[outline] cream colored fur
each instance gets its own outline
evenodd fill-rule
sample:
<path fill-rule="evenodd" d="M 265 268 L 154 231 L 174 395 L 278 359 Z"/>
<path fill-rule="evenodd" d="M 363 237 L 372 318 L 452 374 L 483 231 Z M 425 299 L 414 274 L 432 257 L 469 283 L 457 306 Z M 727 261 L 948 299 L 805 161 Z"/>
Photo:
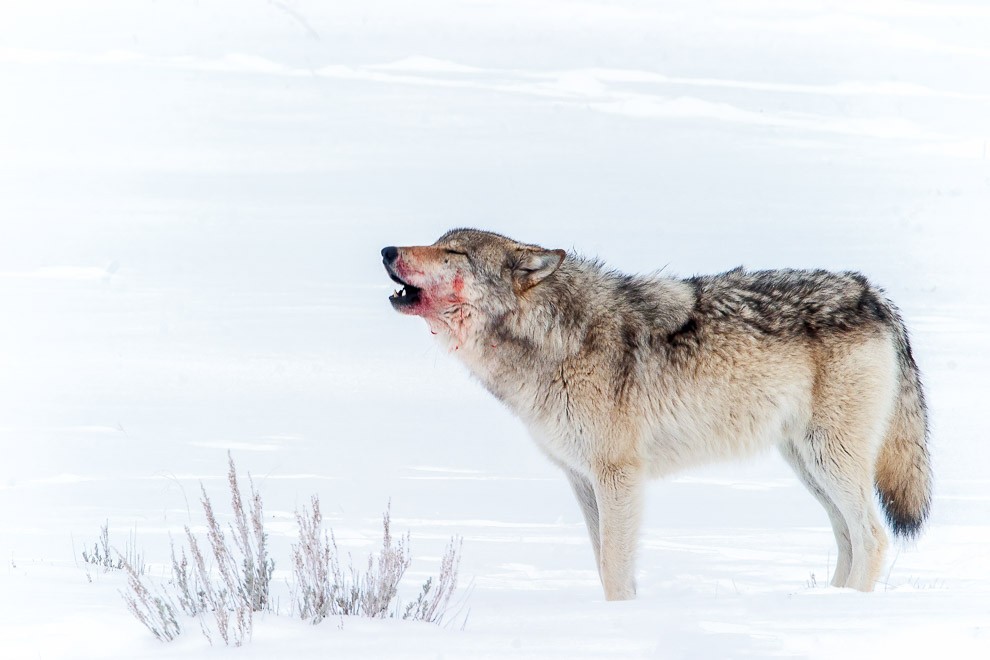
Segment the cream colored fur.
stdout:
<path fill-rule="evenodd" d="M 607 600 L 629 599 L 635 595 L 635 557 L 646 481 L 706 463 L 748 456 L 775 446 L 830 517 L 839 552 L 832 585 L 871 591 L 882 568 L 887 536 L 873 498 L 876 487 L 895 532 L 913 534 L 927 516 L 930 490 L 924 402 L 916 369 L 897 310 L 860 275 L 805 271 L 730 272 L 722 275 L 687 279 L 622 276 L 586 260 L 474 230 L 456 230 L 428 247 L 399 248 L 385 264 L 394 278 L 408 286 L 393 302 L 400 311 L 419 315 L 477 379 L 522 419 L 541 450 L 564 471 L 584 515 Z"/>

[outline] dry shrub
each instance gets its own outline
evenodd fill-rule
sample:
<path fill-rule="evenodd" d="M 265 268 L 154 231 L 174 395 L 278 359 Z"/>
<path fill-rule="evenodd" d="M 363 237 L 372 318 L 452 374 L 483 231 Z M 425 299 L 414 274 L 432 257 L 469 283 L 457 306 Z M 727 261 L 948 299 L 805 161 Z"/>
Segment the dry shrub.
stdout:
<path fill-rule="evenodd" d="M 218 634 L 226 645 L 240 646 L 252 637 L 254 613 L 274 611 L 270 589 L 275 564 L 268 552 L 268 537 L 264 528 L 263 501 L 249 476 L 249 498 L 243 497 L 232 458 L 228 453 L 228 480 L 234 522 L 225 527 L 218 522 L 212 502 L 201 484 L 201 503 L 206 520 L 208 550 L 186 525 L 184 545 L 171 544 L 171 578 L 159 588 L 149 585 L 143 575 L 143 562 L 136 553 L 118 554 L 117 564 L 128 574 L 128 591 L 122 593 L 130 612 L 161 641 L 170 641 L 182 632 L 178 614 L 179 610 L 197 620 L 201 630 L 211 644 Z M 345 569 L 332 529 L 324 533 L 318 497 L 312 496 L 311 507 L 296 513 L 300 541 L 292 546 L 295 603 L 301 618 L 317 623 L 329 616 L 360 616 L 374 618 L 397 618 L 441 624 L 456 586 L 461 540 L 452 538 L 442 558 L 439 576 L 427 579 L 415 599 L 403 605 L 398 596 L 399 584 L 412 561 L 409 533 L 395 538 L 391 531 L 389 507 L 383 514 L 383 539 L 380 551 L 369 556 L 364 571 L 356 569 L 349 555 Z M 105 526 L 101 539 L 92 556 L 103 565 L 110 547 Z"/>
<path fill-rule="evenodd" d="M 372 618 L 397 618 L 440 623 L 456 586 L 461 541 L 452 538 L 441 561 L 441 571 L 436 581 L 431 576 L 423 585 L 416 599 L 403 607 L 398 597 L 398 587 L 412 560 L 409 544 L 410 534 L 396 538 L 391 534 L 390 507 L 383 513 L 383 541 L 379 552 L 369 555 L 365 571 L 357 569 L 349 555 L 346 570 L 342 564 L 340 552 L 333 531 L 323 532 L 319 498 L 313 495 L 310 508 L 295 512 L 299 529 L 299 543 L 293 546 L 293 565 L 297 597 L 296 601 L 300 618 L 318 623 L 328 616 L 362 616 Z"/>

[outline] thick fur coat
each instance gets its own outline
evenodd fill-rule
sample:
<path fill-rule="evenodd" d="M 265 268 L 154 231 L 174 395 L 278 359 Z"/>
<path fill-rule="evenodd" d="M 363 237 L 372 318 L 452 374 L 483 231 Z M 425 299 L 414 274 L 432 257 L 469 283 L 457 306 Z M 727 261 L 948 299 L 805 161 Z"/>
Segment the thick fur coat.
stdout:
<path fill-rule="evenodd" d="M 749 455 L 776 446 L 830 517 L 839 551 L 832 584 L 870 591 L 881 572 L 887 537 L 873 499 L 876 491 L 891 530 L 902 535 L 916 535 L 927 515 L 932 497 L 926 410 L 919 374 L 899 312 L 883 293 L 858 273 L 789 270 L 750 272 L 739 269 L 716 275 L 687 278 L 625 275 L 575 255 L 522 243 L 488 232 L 461 228 L 447 233 L 431 246 L 382 249 L 386 270 L 403 288 L 391 296 L 396 310 L 421 317 L 484 386 L 524 421 L 538 445 L 566 473 L 586 519 L 606 598 L 625 599 L 635 595 L 634 560 L 645 481 L 696 465 Z"/>

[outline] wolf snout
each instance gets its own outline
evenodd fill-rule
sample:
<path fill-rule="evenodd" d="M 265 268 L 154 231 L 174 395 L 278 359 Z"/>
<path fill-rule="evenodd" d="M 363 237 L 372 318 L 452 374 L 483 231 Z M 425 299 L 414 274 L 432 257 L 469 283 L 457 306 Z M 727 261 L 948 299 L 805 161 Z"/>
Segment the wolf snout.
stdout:
<path fill-rule="evenodd" d="M 398 248 L 394 246 L 389 246 L 381 249 L 381 254 L 383 258 L 383 262 L 385 265 L 389 265 L 393 263 L 398 256 Z"/>

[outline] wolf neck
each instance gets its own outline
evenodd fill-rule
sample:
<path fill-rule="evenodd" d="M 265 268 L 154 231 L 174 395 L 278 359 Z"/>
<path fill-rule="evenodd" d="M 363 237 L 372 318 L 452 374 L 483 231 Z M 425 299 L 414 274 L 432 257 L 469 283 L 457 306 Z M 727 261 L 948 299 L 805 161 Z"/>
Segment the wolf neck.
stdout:
<path fill-rule="evenodd" d="M 624 333 L 672 332 L 686 323 L 695 305 L 695 290 L 685 282 L 671 278 L 626 276 L 606 271 L 599 263 L 568 256 L 558 270 L 541 283 L 520 296 L 518 310 L 493 319 L 475 329 L 473 340 L 455 352 L 491 392 L 511 405 L 514 394 L 531 389 L 526 385 L 548 373 L 555 373 L 567 362 L 587 360 L 592 364 L 606 352 L 622 348 Z"/>

